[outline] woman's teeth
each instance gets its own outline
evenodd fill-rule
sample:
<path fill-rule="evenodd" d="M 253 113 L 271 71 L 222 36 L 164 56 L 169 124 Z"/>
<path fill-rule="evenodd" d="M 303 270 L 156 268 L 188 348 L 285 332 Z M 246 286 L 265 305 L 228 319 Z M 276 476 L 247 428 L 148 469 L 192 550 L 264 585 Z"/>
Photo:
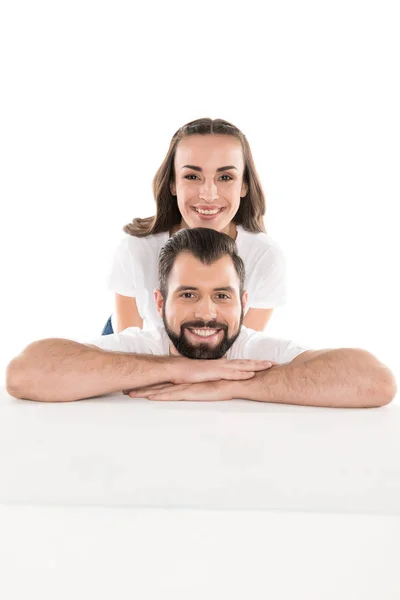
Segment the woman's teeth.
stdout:
<path fill-rule="evenodd" d="M 208 215 L 212 215 L 216 214 L 221 211 L 222 211 L 222 208 L 218 209 L 208 210 L 204 210 L 193 207 L 195 211 L 201 214 Z"/>

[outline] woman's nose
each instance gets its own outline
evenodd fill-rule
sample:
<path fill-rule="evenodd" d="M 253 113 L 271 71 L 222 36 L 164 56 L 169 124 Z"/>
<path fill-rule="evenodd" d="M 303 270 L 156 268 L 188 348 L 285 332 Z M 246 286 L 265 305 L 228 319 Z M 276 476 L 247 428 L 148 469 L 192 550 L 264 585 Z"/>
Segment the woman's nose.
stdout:
<path fill-rule="evenodd" d="M 210 202 L 215 200 L 218 199 L 218 191 L 217 187 L 214 182 L 215 181 L 206 181 L 201 187 L 199 197 L 204 200 Z"/>

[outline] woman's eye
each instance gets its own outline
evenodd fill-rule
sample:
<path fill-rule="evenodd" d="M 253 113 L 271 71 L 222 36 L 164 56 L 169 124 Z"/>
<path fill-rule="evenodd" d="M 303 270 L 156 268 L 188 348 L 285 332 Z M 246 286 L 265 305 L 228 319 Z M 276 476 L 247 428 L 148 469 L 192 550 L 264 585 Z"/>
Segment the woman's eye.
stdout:
<path fill-rule="evenodd" d="M 184 178 L 191 181 L 198 179 L 199 179 L 197 175 L 191 174 L 187 174 L 189 175 L 185 175 Z M 221 179 L 224 181 L 230 181 L 234 179 L 229 175 L 222 175 L 220 179 Z M 227 179 L 222 179 L 225 178 Z"/>

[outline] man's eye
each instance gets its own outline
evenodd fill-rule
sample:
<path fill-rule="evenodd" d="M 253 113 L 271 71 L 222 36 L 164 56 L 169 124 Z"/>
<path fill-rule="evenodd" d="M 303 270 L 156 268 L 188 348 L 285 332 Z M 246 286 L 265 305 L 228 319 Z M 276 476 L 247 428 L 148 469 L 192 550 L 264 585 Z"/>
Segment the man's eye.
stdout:
<path fill-rule="evenodd" d="M 217 295 L 219 296 L 218 297 L 221 299 L 229 299 L 229 296 L 225 294 L 221 293 Z"/>
<path fill-rule="evenodd" d="M 186 292 L 182 294 L 181 293 L 181 297 L 185 297 L 185 298 L 189 297 L 193 297 L 194 295 L 194 294 L 190 292 Z"/>

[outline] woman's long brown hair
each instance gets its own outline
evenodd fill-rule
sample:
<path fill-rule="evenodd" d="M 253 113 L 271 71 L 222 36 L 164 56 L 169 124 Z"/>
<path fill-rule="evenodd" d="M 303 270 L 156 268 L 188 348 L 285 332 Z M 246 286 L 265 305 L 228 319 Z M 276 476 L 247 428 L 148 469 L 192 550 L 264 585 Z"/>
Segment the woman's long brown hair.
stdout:
<path fill-rule="evenodd" d="M 256 171 L 250 147 L 245 135 L 236 127 L 225 120 L 219 119 L 202 118 L 188 123 L 179 129 L 173 136 L 166 157 L 157 171 L 153 180 L 153 192 L 156 203 L 156 215 L 145 218 L 136 218 L 123 228 L 124 232 L 136 237 L 144 237 L 150 235 L 172 230 L 175 225 L 180 224 L 182 218 L 178 206 L 176 196 L 171 195 L 170 182 L 175 180 L 174 163 L 176 149 L 182 138 L 193 135 L 208 135 L 216 134 L 229 135 L 239 139 L 243 150 L 244 164 L 243 182 L 247 184 L 247 195 L 241 199 L 238 210 L 233 219 L 236 224 L 242 225 L 244 229 L 253 232 L 266 232 L 263 219 L 265 212 L 265 198 L 259 178 Z"/>

